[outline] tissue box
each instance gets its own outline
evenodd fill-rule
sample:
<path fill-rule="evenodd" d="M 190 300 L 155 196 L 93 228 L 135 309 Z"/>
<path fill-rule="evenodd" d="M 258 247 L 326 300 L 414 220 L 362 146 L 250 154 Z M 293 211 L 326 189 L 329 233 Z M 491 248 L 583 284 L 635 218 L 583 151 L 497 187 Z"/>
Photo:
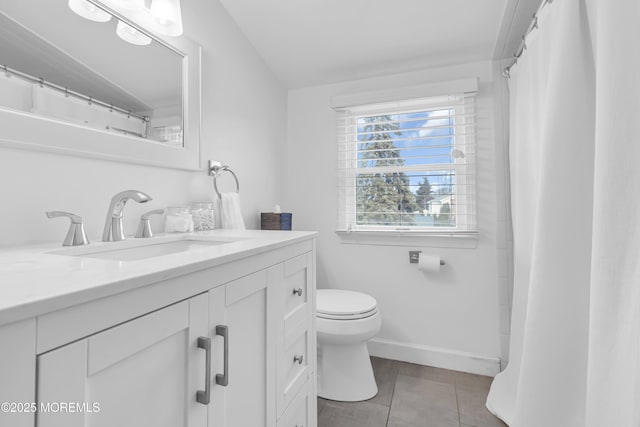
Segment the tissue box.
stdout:
<path fill-rule="evenodd" d="M 261 230 L 292 230 L 292 213 L 270 213 L 261 213 Z"/>

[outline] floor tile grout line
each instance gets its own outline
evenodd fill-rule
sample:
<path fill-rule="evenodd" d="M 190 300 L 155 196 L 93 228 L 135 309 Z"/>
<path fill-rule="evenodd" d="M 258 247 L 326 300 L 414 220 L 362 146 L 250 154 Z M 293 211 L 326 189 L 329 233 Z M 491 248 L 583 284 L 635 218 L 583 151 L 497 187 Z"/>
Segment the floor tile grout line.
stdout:
<path fill-rule="evenodd" d="M 454 386 L 454 390 L 456 401 L 456 407 L 458 415 L 458 422 L 460 426 L 462 426 L 461 419 L 460 406 L 458 394 L 458 390 L 456 378 L 454 376 L 453 380 Z"/>
<path fill-rule="evenodd" d="M 397 361 L 396 363 L 394 360 L 394 364 L 396 368 L 397 367 L 397 370 L 395 374 L 395 379 L 393 382 L 393 388 L 391 392 L 391 400 L 390 398 L 389 404 L 385 426 L 386 427 L 388 427 L 391 409 L 392 406 L 395 393 L 396 385 L 398 380 L 399 372 L 399 366 L 397 366 Z"/>

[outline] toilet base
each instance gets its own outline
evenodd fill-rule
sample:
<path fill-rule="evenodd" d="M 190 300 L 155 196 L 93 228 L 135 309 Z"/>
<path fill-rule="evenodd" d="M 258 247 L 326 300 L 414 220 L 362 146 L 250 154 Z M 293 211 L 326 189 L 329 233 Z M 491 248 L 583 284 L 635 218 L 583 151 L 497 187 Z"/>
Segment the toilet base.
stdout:
<path fill-rule="evenodd" d="M 330 400 L 351 402 L 367 400 L 375 396 L 378 390 L 375 380 L 366 342 L 359 342 L 352 344 L 335 345 L 323 343 L 318 344 L 318 396 Z"/>

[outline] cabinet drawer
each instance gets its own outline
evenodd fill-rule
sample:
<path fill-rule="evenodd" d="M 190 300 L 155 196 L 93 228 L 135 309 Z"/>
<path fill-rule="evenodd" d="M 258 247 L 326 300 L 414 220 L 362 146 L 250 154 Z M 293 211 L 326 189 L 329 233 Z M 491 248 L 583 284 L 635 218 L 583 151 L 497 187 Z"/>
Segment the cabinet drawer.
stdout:
<path fill-rule="evenodd" d="M 286 395 L 290 388 L 296 388 L 295 385 L 298 382 L 302 383 L 306 382 L 308 371 L 308 354 L 307 350 L 308 346 L 308 331 L 304 331 L 293 344 L 289 347 L 285 353 L 285 375 L 284 390 Z"/>
<path fill-rule="evenodd" d="M 308 302 L 309 290 L 309 266 L 306 254 L 288 260 L 284 265 L 284 299 L 284 315 L 287 316 L 302 305 Z"/>
<path fill-rule="evenodd" d="M 281 403 L 281 409 L 287 408 L 295 397 L 306 383 L 309 376 L 309 359 L 310 351 L 309 334 L 308 330 L 304 330 L 292 343 L 284 352 L 279 361 L 280 370 L 278 385 L 279 400 Z"/>
<path fill-rule="evenodd" d="M 310 418 L 312 413 L 313 397 L 309 392 L 309 383 L 306 383 L 303 389 L 296 397 L 287 409 L 277 424 L 277 427 L 313 427 L 315 425 Z"/>
<path fill-rule="evenodd" d="M 284 320 L 284 348 L 287 349 L 294 343 L 303 332 L 309 328 L 309 304 L 304 304 L 299 307 L 293 312 L 288 315 Z"/>

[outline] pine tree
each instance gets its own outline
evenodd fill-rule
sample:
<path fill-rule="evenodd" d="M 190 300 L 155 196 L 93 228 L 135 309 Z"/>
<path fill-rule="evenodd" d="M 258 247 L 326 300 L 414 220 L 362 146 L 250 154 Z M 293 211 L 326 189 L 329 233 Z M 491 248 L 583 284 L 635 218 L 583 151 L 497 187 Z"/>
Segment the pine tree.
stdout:
<path fill-rule="evenodd" d="M 427 176 L 424 176 L 421 184 L 416 192 L 416 202 L 420 210 L 426 210 L 429 201 L 433 199 L 431 186 Z"/>
<path fill-rule="evenodd" d="M 436 219 L 436 224 L 442 226 L 454 226 L 452 219 L 451 210 L 451 206 L 449 202 L 445 202 L 442 206 L 440 210 L 439 214 Z"/>
<path fill-rule="evenodd" d="M 357 224 L 384 225 L 413 225 L 415 220 L 412 214 L 418 207 L 416 203 L 415 196 L 410 190 L 410 179 L 404 172 L 395 172 L 391 173 L 358 174 L 356 181 Z M 399 123 L 393 121 L 389 115 L 364 117 L 363 136 L 359 144 L 363 144 L 358 167 L 374 167 L 401 166 L 405 163 L 393 142 L 392 135 L 401 135 Z"/>

